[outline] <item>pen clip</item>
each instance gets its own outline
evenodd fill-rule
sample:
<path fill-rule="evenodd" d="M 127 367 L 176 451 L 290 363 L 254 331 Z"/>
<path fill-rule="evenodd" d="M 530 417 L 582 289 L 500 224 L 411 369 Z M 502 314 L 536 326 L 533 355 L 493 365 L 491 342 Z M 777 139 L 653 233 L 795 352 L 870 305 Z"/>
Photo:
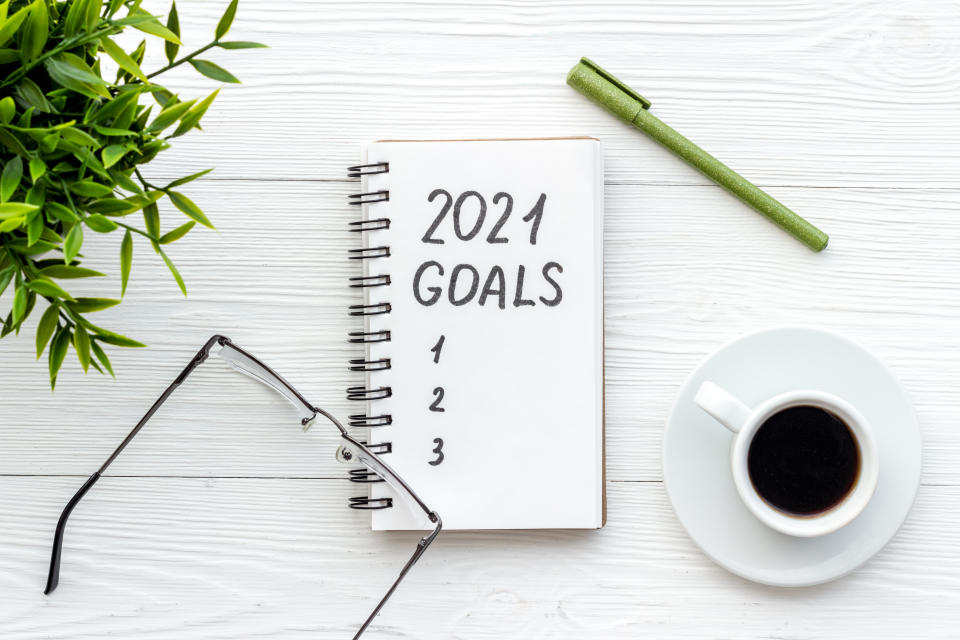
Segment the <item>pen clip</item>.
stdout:
<path fill-rule="evenodd" d="M 639 102 L 643 109 L 650 109 L 651 102 L 614 76 L 591 60 L 586 57 L 581 57 L 581 63 L 588 67 L 606 80 L 631 97 Z"/>

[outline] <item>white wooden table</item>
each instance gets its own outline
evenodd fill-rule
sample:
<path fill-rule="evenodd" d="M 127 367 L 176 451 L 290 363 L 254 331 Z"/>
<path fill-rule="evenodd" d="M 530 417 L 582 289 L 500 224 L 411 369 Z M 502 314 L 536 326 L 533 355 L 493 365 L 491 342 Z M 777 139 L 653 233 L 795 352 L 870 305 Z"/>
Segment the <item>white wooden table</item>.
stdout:
<path fill-rule="evenodd" d="M 209 335 L 221 331 L 263 357 L 336 415 L 349 412 L 343 388 L 360 380 L 345 367 L 354 352 L 343 336 L 358 325 L 345 312 L 358 296 L 344 284 L 353 270 L 344 257 L 357 238 L 344 230 L 354 214 L 344 199 L 357 186 L 344 177 L 361 141 L 382 138 L 598 135 L 606 145 L 606 364 L 609 525 L 602 531 L 444 534 L 372 627 L 370 638 L 849 638 L 960 637 L 960 184 L 960 9 L 954 1 L 840 1 L 526 2 L 343 2 L 243 0 L 232 36 L 271 43 L 271 50 L 226 52 L 213 56 L 245 81 L 224 90 L 205 119 L 205 131 L 185 138 L 148 172 L 162 180 L 216 165 L 216 173 L 184 190 L 208 212 L 220 231 L 196 231 L 170 249 L 191 290 L 186 301 L 150 248 L 138 245 L 125 304 L 100 314 L 101 324 L 149 343 L 148 350 L 112 350 L 118 380 L 83 375 L 72 355 L 51 395 L 44 363 L 34 362 L 32 333 L 0 343 L 0 636 L 3 640 L 134 638 L 344 638 L 362 620 L 412 549 L 411 536 L 370 533 L 365 515 L 344 506 L 355 491 L 333 459 L 334 435 L 323 428 L 304 436 L 279 398 L 215 361 L 203 366 L 120 458 L 74 513 L 66 541 L 61 587 L 51 598 L 41 595 L 54 525 L 60 509 Z M 790 591 L 750 584 L 715 566 L 688 540 L 671 511 L 661 479 L 660 448 L 664 420 L 679 384 L 702 357 L 740 333 L 780 323 L 807 323 L 837 330 L 874 351 L 901 378 L 916 405 L 925 439 L 923 485 L 904 529 L 879 556 L 840 582 Z M 831 233 L 831 245 L 822 255 L 812 253 L 647 139 L 595 107 L 564 84 L 565 72 L 582 55 L 592 56 L 650 97 L 659 116 Z M 117 296 L 118 237 L 96 237 L 87 261 L 115 278 L 74 288 L 80 294 Z M 190 0 L 179 5 L 187 43 L 204 44 L 226 2 Z M 211 82 L 185 70 L 168 81 L 191 97 L 212 90 Z M 166 208 L 165 229 L 180 223 L 179 213 Z"/>

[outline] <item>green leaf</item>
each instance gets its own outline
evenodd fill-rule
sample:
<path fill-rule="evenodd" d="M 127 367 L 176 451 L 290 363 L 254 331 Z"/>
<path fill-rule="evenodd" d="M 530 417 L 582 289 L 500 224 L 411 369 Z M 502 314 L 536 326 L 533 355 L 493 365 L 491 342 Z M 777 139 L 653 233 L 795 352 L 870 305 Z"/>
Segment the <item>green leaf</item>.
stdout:
<path fill-rule="evenodd" d="M 16 216 L 18 217 L 13 217 L 0 221 L 0 233 L 7 232 L 20 227 L 26 222 L 26 218 L 22 216 Z"/>
<path fill-rule="evenodd" d="M 90 212 L 114 216 L 124 216 L 138 210 L 141 207 L 129 200 L 112 198 L 101 199 L 89 204 L 85 208 Z"/>
<path fill-rule="evenodd" d="M 139 66 L 122 48 L 107 37 L 105 36 L 100 39 L 100 43 L 104 50 L 118 65 L 122 69 L 146 84 L 150 82 Z"/>
<path fill-rule="evenodd" d="M 174 191 L 169 191 L 168 195 L 171 201 L 175 206 L 189 217 L 207 227 L 213 229 L 215 228 L 207 217 L 197 205 L 181 193 Z"/>
<path fill-rule="evenodd" d="M 62 279 L 74 279 L 92 277 L 101 277 L 106 275 L 102 273 L 91 269 L 72 265 L 54 264 L 38 270 L 39 275 L 49 278 Z"/>
<path fill-rule="evenodd" d="M 68 53 L 62 53 L 57 56 L 44 61 L 44 66 L 52 80 L 63 87 L 93 99 L 100 97 L 111 98 L 110 94 L 103 79 L 92 71 L 81 59 Z"/>
<path fill-rule="evenodd" d="M 88 180 L 73 183 L 68 186 L 70 191 L 84 197 L 99 198 L 113 194 L 110 187 Z"/>
<path fill-rule="evenodd" d="M 68 302 L 67 305 L 72 312 L 81 314 L 94 312 L 110 308 L 120 303 L 120 300 L 103 298 L 79 297 L 74 301 Z"/>
<path fill-rule="evenodd" d="M 73 0 L 70 4 L 66 15 L 62 21 L 64 28 L 64 36 L 71 37 L 76 35 L 86 15 L 86 6 L 89 0 Z"/>
<path fill-rule="evenodd" d="M 105 353 L 94 339 L 91 343 L 91 348 L 96 358 L 111 376 L 115 378 L 115 375 L 110 361 Z"/>
<path fill-rule="evenodd" d="M 45 195 L 46 187 L 42 182 L 31 186 L 27 192 L 24 199 L 27 203 L 35 206 L 39 208 L 45 201 Z"/>
<path fill-rule="evenodd" d="M 230 83 L 240 83 L 240 81 L 227 70 L 212 62 L 200 59 L 192 59 L 189 62 L 198 72 L 205 76 L 218 81 Z"/>
<path fill-rule="evenodd" d="M 15 95 L 20 98 L 21 104 L 28 108 L 33 107 L 37 112 L 52 113 L 57 112 L 47 99 L 42 90 L 28 77 L 23 77 L 14 88 Z"/>
<path fill-rule="evenodd" d="M 8 286 L 10 282 L 14 276 L 14 271 L 13 266 L 5 270 L 0 271 L 0 295 L 2 295 Z"/>
<path fill-rule="evenodd" d="M 125 126 L 132 127 L 139 131 L 145 130 L 153 109 L 152 105 L 147 110 L 137 105 L 137 113 L 136 118 L 129 123 L 124 123 Z M 163 146 L 165 143 L 161 140 L 156 139 L 141 146 L 140 154 L 143 158 L 140 162 L 149 162 L 157 154 L 148 152 L 148 148 L 152 148 L 158 145 Z M 119 119 L 116 124 L 120 124 Z"/>
<path fill-rule="evenodd" d="M 113 221 L 99 213 L 95 213 L 85 218 L 85 224 L 93 230 L 100 233 L 108 233 L 117 229 L 118 225 Z"/>
<path fill-rule="evenodd" d="M 129 151 L 123 144 L 113 144 L 104 148 L 101 153 L 103 164 L 105 168 L 110 168 L 120 160 Z"/>
<path fill-rule="evenodd" d="M 37 58 L 43 50 L 49 34 L 49 15 L 45 0 L 35 0 L 30 6 L 30 12 L 25 24 L 20 45 L 21 57 L 24 62 L 30 62 Z"/>
<path fill-rule="evenodd" d="M 173 181 L 166 186 L 165 189 L 169 190 L 169 189 L 186 184 L 203 176 L 213 171 L 213 168 L 210 168 Z"/>
<path fill-rule="evenodd" d="M 81 147 L 74 152 L 74 156 L 81 161 L 84 167 L 94 173 L 99 177 L 110 182 L 110 177 L 90 147 Z"/>
<path fill-rule="evenodd" d="M 59 305 L 54 301 L 47 309 L 42 316 L 37 327 L 36 340 L 36 349 L 37 359 L 39 359 L 51 338 L 56 330 L 59 317 Z"/>
<path fill-rule="evenodd" d="M 191 100 L 186 102 L 179 102 L 163 109 L 157 116 L 150 125 L 148 130 L 154 133 L 158 133 L 168 127 L 187 113 L 193 105 L 195 101 Z"/>
<path fill-rule="evenodd" d="M 94 125 L 93 129 L 102 135 L 117 137 L 132 137 L 138 135 L 137 132 L 126 129 L 122 129 L 98 125 Z"/>
<path fill-rule="evenodd" d="M 136 103 L 143 89 L 143 85 L 137 85 L 136 89 L 121 92 L 114 98 L 107 102 L 94 113 L 91 119 L 92 122 L 104 122 L 108 120 L 116 118 L 120 113 L 132 103 Z"/>
<path fill-rule="evenodd" d="M 120 8 L 123 4 L 124 0 L 109 0 L 109 2 L 106 15 L 112 17 Z"/>
<path fill-rule="evenodd" d="M 194 221 L 190 221 L 165 234 L 159 238 L 159 244 L 170 244 L 181 238 L 189 232 L 196 224 Z"/>
<path fill-rule="evenodd" d="M 135 14 L 131 12 L 125 18 L 115 19 L 110 22 L 116 27 L 131 26 L 147 22 L 157 21 L 157 17 L 141 9 L 139 13 Z M 120 2 L 129 4 L 129 0 L 120 0 Z M 142 4 L 142 0 L 135 3 L 135 6 Z M 115 0 L 111 0 L 112 4 Z"/>
<path fill-rule="evenodd" d="M 182 135 L 198 125 L 200 120 L 219 93 L 219 88 L 194 107 L 190 109 L 188 113 L 183 116 L 179 125 L 172 136 L 175 137 Z"/>
<path fill-rule="evenodd" d="M 27 298 L 26 308 L 24 312 L 23 319 L 26 319 L 31 313 L 35 305 L 36 301 L 38 297 L 36 293 L 29 291 Z M 20 324 L 15 329 L 18 336 L 21 328 Z M 21 320 L 21 326 L 23 321 Z"/>
<path fill-rule="evenodd" d="M 141 189 L 125 172 L 114 170 L 108 172 L 110 176 L 122 189 L 138 194 L 142 193 Z"/>
<path fill-rule="evenodd" d="M 160 254 L 173 276 L 178 286 L 186 298 L 187 295 L 187 290 L 184 282 L 180 274 L 171 260 L 164 251 L 160 250 Z"/>
<path fill-rule="evenodd" d="M 16 112 L 16 107 L 13 98 L 8 96 L 0 100 L 0 122 L 7 124 L 13 120 Z"/>
<path fill-rule="evenodd" d="M 23 7 L 11 16 L 8 16 L 5 22 L 0 27 L 0 46 L 4 45 L 13 37 L 29 14 L 32 6 L 28 5 Z"/>
<path fill-rule="evenodd" d="M 154 190 L 144 194 L 136 194 L 128 197 L 124 200 L 139 209 L 143 208 L 158 201 L 165 195 L 163 191 L 158 190 Z"/>
<path fill-rule="evenodd" d="M 45 220 L 41 211 L 37 210 L 38 211 L 31 212 L 26 218 L 27 222 L 28 242 L 27 241 L 28 247 L 36 245 L 45 228 Z"/>
<path fill-rule="evenodd" d="M 83 236 L 82 225 L 78 221 L 71 229 L 67 235 L 64 242 L 64 259 L 66 263 L 71 263 L 79 252 L 83 242 Z"/>
<path fill-rule="evenodd" d="M 43 176 L 47 169 L 45 162 L 39 157 L 33 157 L 29 163 L 29 169 L 32 182 L 37 182 L 38 179 Z"/>
<path fill-rule="evenodd" d="M 170 42 L 178 45 L 182 44 L 177 35 L 164 26 L 153 16 L 152 16 L 142 9 L 138 8 L 131 11 L 129 15 L 132 17 L 138 18 L 149 15 L 149 19 L 140 22 L 128 23 L 136 29 L 148 34 L 160 37 Z"/>
<path fill-rule="evenodd" d="M 36 205 L 18 202 L 6 202 L 4 203 L 0 203 L 0 219 L 2 219 L 19 216 L 24 216 L 29 213 L 38 209 Z"/>
<path fill-rule="evenodd" d="M 147 232 L 149 235 L 155 238 L 159 238 L 160 232 L 159 210 L 155 203 L 150 204 L 145 206 L 143 210 L 144 219 Z"/>
<path fill-rule="evenodd" d="M 167 27 L 173 34 L 179 38 L 180 32 L 179 18 L 175 2 L 172 2 L 171 8 L 168 16 Z M 168 40 L 165 44 L 165 53 L 169 63 L 173 63 L 179 50 L 179 45 Z"/>
<path fill-rule="evenodd" d="M 60 134 L 58 132 L 54 132 L 43 137 L 40 142 L 40 149 L 43 154 L 51 154 L 56 148 L 61 138 Z"/>
<path fill-rule="evenodd" d="M 41 235 L 41 239 L 53 243 L 58 244 L 63 242 L 63 238 L 49 226 L 45 226 Z M 42 268 L 42 265 L 38 263 L 40 261 L 34 262 L 34 266 L 38 268 Z"/>
<path fill-rule="evenodd" d="M 96 331 L 97 339 L 108 344 L 111 344 L 115 346 L 139 348 L 146 347 L 146 345 L 121 335 L 98 328 Z"/>
<path fill-rule="evenodd" d="M 88 371 L 90 363 L 90 338 L 86 331 L 83 327 L 78 325 L 74 331 L 73 342 L 78 358 L 85 373 Z"/>
<path fill-rule="evenodd" d="M 27 289 L 20 284 L 15 285 L 15 290 L 12 308 L 12 321 L 14 325 L 18 324 L 23 317 L 26 309 L 27 297 Z"/>
<path fill-rule="evenodd" d="M 99 21 L 100 11 L 104 0 L 87 0 L 86 5 L 86 12 L 84 18 L 84 27 L 87 32 L 93 31 Z"/>
<path fill-rule="evenodd" d="M 150 92 L 153 96 L 155 100 L 162 108 L 179 102 L 179 97 L 166 89 L 157 85 L 151 85 Z"/>
<path fill-rule="evenodd" d="M 27 238 L 20 238 L 7 244 L 7 248 L 24 255 L 32 255 L 49 252 L 58 248 L 58 246 L 52 243 L 40 240 L 29 245 Z"/>
<path fill-rule="evenodd" d="M 100 144 L 96 139 L 80 129 L 73 127 L 66 127 L 61 132 L 62 137 L 66 140 L 82 147 L 92 147 L 99 148 Z"/>
<path fill-rule="evenodd" d="M 62 366 L 70 340 L 70 332 L 69 327 L 64 326 L 57 332 L 50 349 L 48 355 L 51 389 L 54 389 L 58 372 Z"/>
<path fill-rule="evenodd" d="M 6 163 L 0 176 L 0 202 L 5 202 L 11 197 L 18 187 L 22 177 L 23 171 L 23 165 L 20 156 L 15 156 Z"/>
<path fill-rule="evenodd" d="M 72 296 L 52 281 L 44 279 L 35 279 L 26 283 L 25 286 L 40 295 L 50 297 L 63 299 L 73 301 Z"/>
<path fill-rule="evenodd" d="M 121 297 L 125 296 L 125 292 L 128 283 L 132 265 L 133 253 L 133 243 L 131 231 L 127 229 L 121 244 L 120 268 L 121 270 Z"/>
<path fill-rule="evenodd" d="M 222 16 L 216 28 L 215 34 L 216 40 L 221 39 L 229 30 L 234 20 L 238 4 L 238 0 L 232 0 Z"/>
<path fill-rule="evenodd" d="M 63 222 L 69 223 L 76 222 L 80 219 L 74 214 L 72 210 L 61 204 L 56 202 L 47 202 L 44 207 L 45 211 L 47 215 Z"/>
<path fill-rule="evenodd" d="M 221 48 L 231 50 L 239 49 L 262 48 L 269 48 L 268 45 L 255 42 L 243 41 L 228 41 L 226 42 L 220 42 L 216 44 Z"/>
<path fill-rule="evenodd" d="M 29 154 L 21 141 L 9 131 L 3 128 L 0 128 L 0 142 L 15 154 L 22 156 L 26 156 Z"/>
<path fill-rule="evenodd" d="M 69 37 L 76 35 L 82 29 L 89 31 L 95 24 L 101 2 L 100 0 L 75 0 L 70 3 L 70 7 L 63 21 L 65 35 Z M 91 24 L 91 14 L 94 21 Z"/>

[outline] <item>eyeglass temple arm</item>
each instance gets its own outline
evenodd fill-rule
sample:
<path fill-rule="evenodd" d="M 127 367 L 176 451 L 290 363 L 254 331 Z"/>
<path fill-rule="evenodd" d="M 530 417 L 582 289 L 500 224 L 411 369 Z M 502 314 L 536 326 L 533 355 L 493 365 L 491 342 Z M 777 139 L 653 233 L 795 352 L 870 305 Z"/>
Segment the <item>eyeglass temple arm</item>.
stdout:
<path fill-rule="evenodd" d="M 436 523 L 434 531 L 420 540 L 414 553 L 404 566 L 397 578 L 392 585 L 355 634 L 352 640 L 358 640 L 384 606 L 409 571 L 425 552 L 430 545 L 440 532 L 442 528 L 442 522 L 439 516 L 436 512 L 430 512 L 429 516 L 431 521 Z"/>
<path fill-rule="evenodd" d="M 229 338 L 218 334 L 212 336 L 155 402 L 136 425 L 96 472 L 91 475 L 65 506 L 60 516 L 56 527 L 46 585 L 44 593 L 49 594 L 58 586 L 63 539 L 67 520 L 75 507 L 111 464 L 169 397 L 187 378 L 193 370 L 208 358 L 214 346 L 219 345 L 225 349 L 220 354 L 235 368 L 278 390 L 298 408 L 306 423 L 308 414 L 322 413 L 333 421 L 342 433 L 346 430 L 331 416 L 325 412 L 312 407 L 293 387 L 271 369 L 241 348 L 232 344 Z"/>

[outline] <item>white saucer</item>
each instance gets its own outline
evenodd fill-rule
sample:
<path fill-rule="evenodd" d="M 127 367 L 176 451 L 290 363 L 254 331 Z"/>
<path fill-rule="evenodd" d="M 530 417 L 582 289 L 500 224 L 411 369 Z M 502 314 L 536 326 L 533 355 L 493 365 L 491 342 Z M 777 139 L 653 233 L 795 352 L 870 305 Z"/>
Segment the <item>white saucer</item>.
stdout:
<path fill-rule="evenodd" d="M 826 582 L 847 574 L 871 558 L 894 536 L 910 510 L 919 485 L 921 466 L 921 438 L 916 416 L 903 387 L 881 362 L 855 343 L 824 330 L 796 327 L 767 329 L 738 339 L 721 348 L 701 363 L 681 388 L 665 429 L 663 460 L 665 484 L 675 512 L 693 541 L 716 563 L 745 579 L 776 586 L 805 586 Z M 692 398 L 702 382 L 710 379 L 749 405 L 791 389 L 817 389 L 840 396 L 858 408 L 874 430 L 879 451 L 880 473 L 878 488 L 869 505 L 852 523 L 834 533 L 816 538 L 796 538 L 773 531 L 756 519 L 741 502 L 732 478 L 729 458 L 732 434 L 695 405 Z"/>

